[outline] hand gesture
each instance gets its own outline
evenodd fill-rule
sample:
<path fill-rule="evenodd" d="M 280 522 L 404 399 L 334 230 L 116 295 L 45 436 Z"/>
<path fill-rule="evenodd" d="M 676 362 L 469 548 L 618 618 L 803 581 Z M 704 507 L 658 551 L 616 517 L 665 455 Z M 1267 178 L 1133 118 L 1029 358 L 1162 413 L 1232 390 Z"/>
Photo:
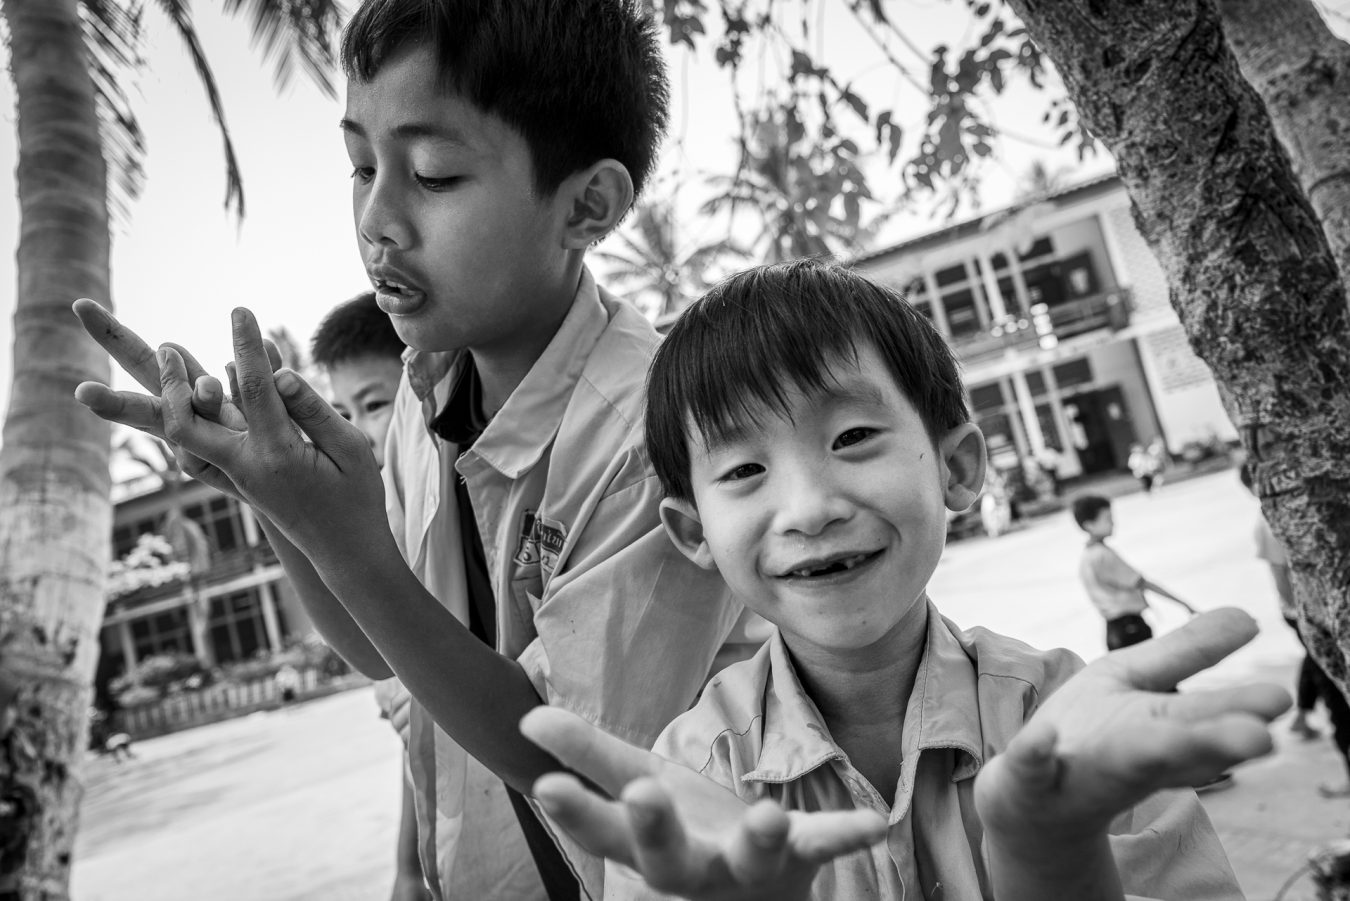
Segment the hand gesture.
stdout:
<path fill-rule="evenodd" d="M 1290 706 L 1289 694 L 1272 684 L 1258 684 L 1180 693 L 1172 691 L 1178 682 L 1217 663 L 1256 635 L 1255 621 L 1237 608 L 1222 608 L 1198 615 L 1181 628 L 1159 638 L 1114 652 L 1092 663 L 1052 694 L 1003 752 L 983 767 L 974 786 L 977 810 L 990 838 L 1032 854 L 1063 856 L 1065 848 L 1104 834 L 1113 817 L 1159 789 L 1195 785 L 1237 764 L 1269 752 L 1273 744 L 1266 725 Z"/>
<path fill-rule="evenodd" d="M 93 300 L 82 298 L 74 303 L 73 310 L 88 334 L 129 374 L 148 391 L 149 395 L 125 391 L 116 391 L 98 382 L 84 382 L 76 388 L 75 397 L 101 418 L 128 426 L 167 442 L 162 415 L 160 369 L 154 352 L 139 335 L 125 326 L 108 310 Z M 171 344 L 183 360 L 193 391 L 193 405 L 199 414 L 232 429 L 245 430 L 247 426 L 243 413 L 223 391 L 219 380 L 209 375 L 191 354 L 179 345 Z M 235 487 L 222 472 L 179 446 L 168 441 L 184 473 L 238 499 L 242 499 Z M 266 342 L 269 367 L 274 370 L 280 367 L 281 358 L 274 344 Z"/>
<path fill-rule="evenodd" d="M 693 899 L 750 901 L 806 898 L 819 865 L 865 847 L 885 837 L 885 821 L 869 811 L 808 813 L 787 812 L 770 800 L 752 806 L 697 772 L 622 741 L 558 708 L 538 707 L 525 716 L 521 726 L 525 735 L 618 801 L 609 800 L 587 788 L 574 775 L 549 774 L 536 781 L 534 795 L 542 807 L 569 834 L 592 853 L 632 868 L 657 890 Z"/>

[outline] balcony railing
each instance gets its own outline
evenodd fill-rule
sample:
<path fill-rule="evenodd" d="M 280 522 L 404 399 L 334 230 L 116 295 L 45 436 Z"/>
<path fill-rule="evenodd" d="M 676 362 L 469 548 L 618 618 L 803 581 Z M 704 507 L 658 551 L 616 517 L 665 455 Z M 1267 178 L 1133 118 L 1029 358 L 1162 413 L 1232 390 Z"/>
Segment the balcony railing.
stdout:
<path fill-rule="evenodd" d="M 968 364 L 1001 355 L 1008 350 L 1026 350 L 1053 346 L 1062 340 L 1101 328 L 1117 331 L 1128 325 L 1133 304 L 1130 289 L 1116 289 L 1053 305 L 1037 304 L 1028 312 L 1004 317 L 992 323 L 988 329 L 951 339 L 953 348 L 964 363 Z"/>

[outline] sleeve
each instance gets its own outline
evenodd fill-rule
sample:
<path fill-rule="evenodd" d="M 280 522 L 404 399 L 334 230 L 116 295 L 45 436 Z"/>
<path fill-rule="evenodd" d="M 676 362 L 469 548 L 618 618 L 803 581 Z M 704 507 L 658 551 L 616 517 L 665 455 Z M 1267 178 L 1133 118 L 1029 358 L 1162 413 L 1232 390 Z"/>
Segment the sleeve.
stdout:
<path fill-rule="evenodd" d="M 614 735 L 648 748 L 662 729 L 692 703 L 707 677 L 713 658 L 742 611 L 717 573 L 700 569 L 684 557 L 666 535 L 657 515 L 661 493 L 656 476 L 649 474 L 604 496 L 595 508 L 561 572 L 551 580 L 535 617 L 537 636 L 518 658 L 546 702 L 567 708 Z"/>
<path fill-rule="evenodd" d="M 1110 842 L 1127 901 L 1242 901 L 1244 896 L 1218 837 L 1196 795 L 1191 790 L 1170 790 L 1156 793 L 1119 817 L 1112 824 Z"/>

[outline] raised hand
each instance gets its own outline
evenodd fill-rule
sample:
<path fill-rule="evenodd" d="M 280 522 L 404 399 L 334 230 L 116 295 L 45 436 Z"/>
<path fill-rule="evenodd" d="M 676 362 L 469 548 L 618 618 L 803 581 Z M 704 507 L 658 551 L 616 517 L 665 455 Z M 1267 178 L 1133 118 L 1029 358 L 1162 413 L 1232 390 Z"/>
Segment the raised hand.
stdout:
<path fill-rule="evenodd" d="M 140 336 L 124 325 L 108 310 L 93 300 L 78 299 L 72 309 L 89 335 L 129 374 L 151 394 L 114 390 L 98 382 L 84 382 L 76 388 L 75 397 L 101 418 L 129 426 L 167 442 L 162 416 L 160 370 L 155 353 Z M 179 345 L 171 344 L 183 360 L 188 379 L 193 386 L 193 407 L 201 415 L 238 431 L 248 427 L 243 413 L 223 391 L 219 380 L 209 375 L 191 354 Z M 184 473 L 238 498 L 240 494 L 225 475 L 199 458 L 170 442 Z M 280 367 L 281 359 L 275 345 L 267 341 L 266 350 L 272 370 Z"/>
<path fill-rule="evenodd" d="M 617 801 L 602 797 L 569 774 L 549 774 L 535 782 L 535 799 L 563 829 L 592 853 L 632 868 L 657 890 L 703 901 L 764 901 L 807 897 L 818 867 L 836 857 L 864 848 L 885 836 L 885 821 L 869 811 L 808 813 L 787 812 L 770 800 L 751 806 L 702 775 L 614 737 L 558 708 L 538 707 L 524 718 L 521 727 L 524 734 Z"/>
<path fill-rule="evenodd" d="M 1250 616 L 1235 608 L 1222 608 L 1197 615 L 1184 626 L 1157 639 L 1116 651 L 1092 663 L 1051 695 L 1003 752 L 983 767 L 975 784 L 976 805 L 987 833 L 1032 855 L 1045 848 L 1060 856 L 1080 838 L 1102 834 L 1116 815 L 1159 789 L 1195 785 L 1249 759 L 1268 753 L 1273 747 L 1267 724 L 1291 705 L 1288 693 L 1275 685 L 1257 684 L 1179 693 L 1172 691 L 1180 681 L 1212 666 L 1255 637 L 1257 628 Z"/>

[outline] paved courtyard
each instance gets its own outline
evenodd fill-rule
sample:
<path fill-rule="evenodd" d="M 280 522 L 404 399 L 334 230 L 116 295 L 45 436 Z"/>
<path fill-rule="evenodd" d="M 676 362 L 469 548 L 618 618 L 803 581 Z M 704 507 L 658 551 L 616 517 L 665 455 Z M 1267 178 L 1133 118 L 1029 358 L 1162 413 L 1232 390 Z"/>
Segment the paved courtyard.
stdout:
<path fill-rule="evenodd" d="M 384 899 L 390 883 L 400 774 L 397 738 L 376 713 L 369 688 L 140 743 L 135 760 L 119 765 L 97 758 L 86 766 L 87 792 L 76 850 L 73 895 L 77 901 L 288 901 L 295 899 Z M 1192 684 L 1225 684 L 1263 678 L 1291 686 L 1299 649 L 1278 613 L 1268 572 L 1252 555 L 1251 524 L 1257 508 L 1230 471 L 1164 487 L 1153 496 L 1129 495 L 1116 501 L 1117 549 L 1149 577 L 1200 608 L 1230 604 L 1245 608 L 1263 624 L 1256 641 Z M 1078 586 L 1075 567 L 1083 539 L 1065 513 L 996 539 L 970 539 L 950 545 L 930 590 L 945 613 L 962 625 L 984 625 L 1041 646 L 1063 645 L 1090 659 L 1103 652 L 1102 625 Z M 1252 901 L 1272 901 L 1292 878 L 1281 901 L 1308 901 L 1315 896 L 1307 878 L 1295 878 L 1312 848 L 1350 835 L 1350 802 L 1322 800 L 1315 786 L 1345 780 L 1329 740 L 1305 742 L 1289 737 L 1286 719 L 1276 724 L 1277 753 L 1239 770 L 1235 787 L 1204 799 Z M 1176 627 L 1185 616 L 1163 601 L 1153 621 L 1157 631 Z"/>

